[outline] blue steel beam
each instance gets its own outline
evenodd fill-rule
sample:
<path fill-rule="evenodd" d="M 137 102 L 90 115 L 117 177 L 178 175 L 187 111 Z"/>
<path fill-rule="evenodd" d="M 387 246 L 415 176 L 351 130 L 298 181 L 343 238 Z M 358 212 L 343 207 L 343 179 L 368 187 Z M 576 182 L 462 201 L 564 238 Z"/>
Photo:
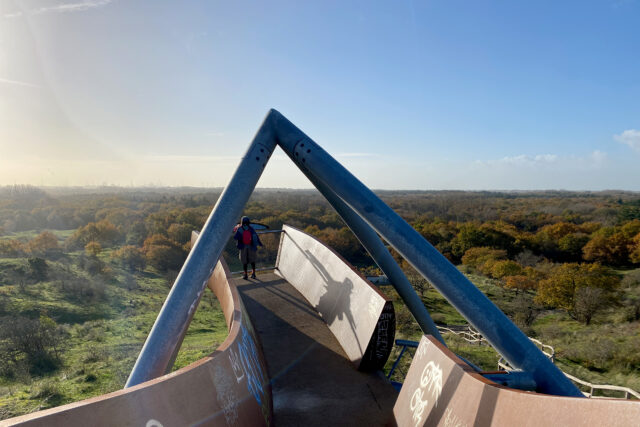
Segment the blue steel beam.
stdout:
<path fill-rule="evenodd" d="M 402 299 L 424 333 L 432 335 L 446 346 L 445 342 L 423 303 L 416 293 L 413 287 L 379 237 L 372 228 L 325 184 L 308 171 L 302 171 L 312 183 L 332 206 L 352 231 L 376 263 L 388 278 Z"/>
<path fill-rule="evenodd" d="M 194 246 L 190 252 L 156 320 L 132 370 L 125 386 L 127 388 L 165 374 L 171 367 L 208 280 L 229 238 L 230 231 L 239 219 L 243 209 L 258 181 L 267 162 L 276 146 L 276 140 L 272 123 L 272 114 L 268 114 L 257 133 L 229 183 L 221 195 L 205 224 Z"/>
<path fill-rule="evenodd" d="M 276 130 L 278 143 L 301 170 L 314 176 L 330 188 L 392 246 L 419 272 L 473 325 L 512 366 L 531 373 L 537 384 L 539 392 L 578 397 L 584 397 L 577 388 L 507 317 L 454 266 L 404 220 L 331 156 L 276 110 L 270 110 Z"/>

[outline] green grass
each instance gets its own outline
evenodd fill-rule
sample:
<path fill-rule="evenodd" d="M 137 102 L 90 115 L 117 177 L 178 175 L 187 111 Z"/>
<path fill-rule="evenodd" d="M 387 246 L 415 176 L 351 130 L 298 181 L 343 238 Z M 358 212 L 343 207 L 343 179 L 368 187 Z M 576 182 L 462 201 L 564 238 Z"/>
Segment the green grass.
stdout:
<path fill-rule="evenodd" d="M 626 320 L 621 305 L 613 305 L 596 314 L 590 325 L 585 325 L 571 318 L 566 312 L 559 310 L 549 310 L 541 312 L 526 333 L 555 348 L 557 364 L 561 369 L 584 380 L 597 384 L 611 384 L 629 387 L 640 392 L 640 322 Z M 445 334 L 444 339 L 451 350 L 484 370 L 496 370 L 499 354 L 491 346 L 470 344 L 452 334 Z M 501 288 L 498 281 L 477 275 L 466 275 L 470 280 L 508 315 L 515 313 L 516 292 Z M 424 293 L 423 301 L 436 323 L 451 325 L 467 324 L 465 320 L 435 289 L 431 288 Z M 397 326 L 396 338 L 418 341 L 423 334 L 392 287 L 383 287 L 383 291 L 393 299 L 396 310 Z M 402 382 L 412 358 L 413 350 L 405 354 L 392 378 L 396 381 Z M 640 283 L 636 282 L 620 290 L 620 303 L 640 296 Z M 385 367 L 387 374 L 401 350 L 395 347 Z M 640 269 L 621 272 L 626 275 L 639 275 Z"/>
<path fill-rule="evenodd" d="M 88 280 L 102 280 L 105 284 L 104 298 L 93 300 L 62 291 L 51 281 L 27 284 L 24 290 L 14 284 L 0 284 L 0 295 L 4 303 L 5 314 L 37 317 L 42 313 L 54 319 L 67 333 L 62 354 L 62 367 L 46 376 L 32 376 L 27 373 L 15 378 L 0 377 L 0 419 L 7 418 L 80 400 L 114 391 L 122 388 L 168 292 L 170 285 L 162 274 L 151 268 L 133 275 L 136 285 L 135 289 L 129 291 L 124 284 L 128 273 L 109 261 L 109 249 L 99 255 L 112 272 L 107 277 L 95 278 L 87 276 L 74 263 L 81 251 L 72 253 L 57 261 L 48 261 L 50 274 L 60 270 L 66 265 L 72 265 L 71 272 Z M 173 368 L 178 369 L 212 353 L 224 340 L 228 333 L 220 305 L 207 289 L 189 327 Z M 26 263 L 26 259 L 0 259 L 0 272 Z"/>
<path fill-rule="evenodd" d="M 6 233 L 6 234 L 2 236 L 2 239 L 13 240 L 19 240 L 24 242 L 32 239 L 38 235 L 43 231 L 49 231 L 55 235 L 61 242 L 65 240 L 69 237 L 76 231 L 75 229 L 67 230 L 58 230 L 48 229 L 46 230 L 32 230 Z"/>

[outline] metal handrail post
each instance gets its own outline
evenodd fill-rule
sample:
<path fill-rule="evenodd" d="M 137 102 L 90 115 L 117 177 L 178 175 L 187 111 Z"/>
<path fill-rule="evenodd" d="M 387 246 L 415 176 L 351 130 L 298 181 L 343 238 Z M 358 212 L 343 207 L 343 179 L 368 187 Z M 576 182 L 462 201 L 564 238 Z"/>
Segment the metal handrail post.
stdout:
<path fill-rule="evenodd" d="M 186 260 L 157 318 L 133 368 L 125 386 L 127 388 L 162 375 L 170 369 L 209 278 L 229 238 L 229 232 L 237 222 L 245 205 L 257 183 L 267 162 L 276 146 L 271 111 L 266 117 L 230 181 L 219 198 Z"/>
<path fill-rule="evenodd" d="M 424 333 L 432 335 L 446 346 L 446 344 L 431 317 L 428 311 L 405 275 L 375 231 L 341 199 L 337 196 L 333 190 L 315 177 L 311 172 L 302 170 L 306 176 L 332 206 L 358 239 L 378 266 L 388 278 L 392 285 L 404 301 L 407 307 Z"/>
<path fill-rule="evenodd" d="M 311 173 L 330 188 L 388 242 L 450 302 L 513 366 L 531 373 L 537 382 L 539 392 L 571 396 L 583 396 L 580 392 L 508 318 L 454 266 L 404 220 L 324 150 L 282 115 L 274 111 L 274 122 L 277 133 L 278 143 L 301 170 Z"/>

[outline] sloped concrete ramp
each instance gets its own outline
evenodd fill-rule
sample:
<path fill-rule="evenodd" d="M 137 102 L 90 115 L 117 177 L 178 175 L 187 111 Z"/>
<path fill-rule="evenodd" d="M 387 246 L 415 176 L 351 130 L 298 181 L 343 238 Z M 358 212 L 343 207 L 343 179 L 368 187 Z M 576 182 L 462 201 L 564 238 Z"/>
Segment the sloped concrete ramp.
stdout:
<path fill-rule="evenodd" d="M 235 279 L 235 283 L 262 345 L 272 388 L 274 426 L 320 426 L 333 425 L 368 426 L 385 425 L 392 420 L 392 410 L 398 393 L 380 373 L 367 373 L 356 369 L 321 316 L 293 286 L 275 274 L 258 275 L 258 280 Z"/>

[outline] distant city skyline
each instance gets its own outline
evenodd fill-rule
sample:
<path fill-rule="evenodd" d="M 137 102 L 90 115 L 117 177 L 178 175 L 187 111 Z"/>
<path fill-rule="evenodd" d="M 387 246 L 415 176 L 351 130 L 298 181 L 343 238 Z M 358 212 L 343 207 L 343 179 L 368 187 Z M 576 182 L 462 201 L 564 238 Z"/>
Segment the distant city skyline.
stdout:
<path fill-rule="evenodd" d="M 98 0 L 12 0 L 0 2 L 0 185 L 85 186 L 95 185 L 224 187 L 270 107 L 279 110 L 371 188 L 421 190 L 640 190 L 640 1 L 633 0 L 507 2 L 503 1 L 455 2 L 434 1 L 366 2 L 230 2 Z M 278 148 L 260 180 L 259 187 L 308 188 L 313 187 Z"/>

